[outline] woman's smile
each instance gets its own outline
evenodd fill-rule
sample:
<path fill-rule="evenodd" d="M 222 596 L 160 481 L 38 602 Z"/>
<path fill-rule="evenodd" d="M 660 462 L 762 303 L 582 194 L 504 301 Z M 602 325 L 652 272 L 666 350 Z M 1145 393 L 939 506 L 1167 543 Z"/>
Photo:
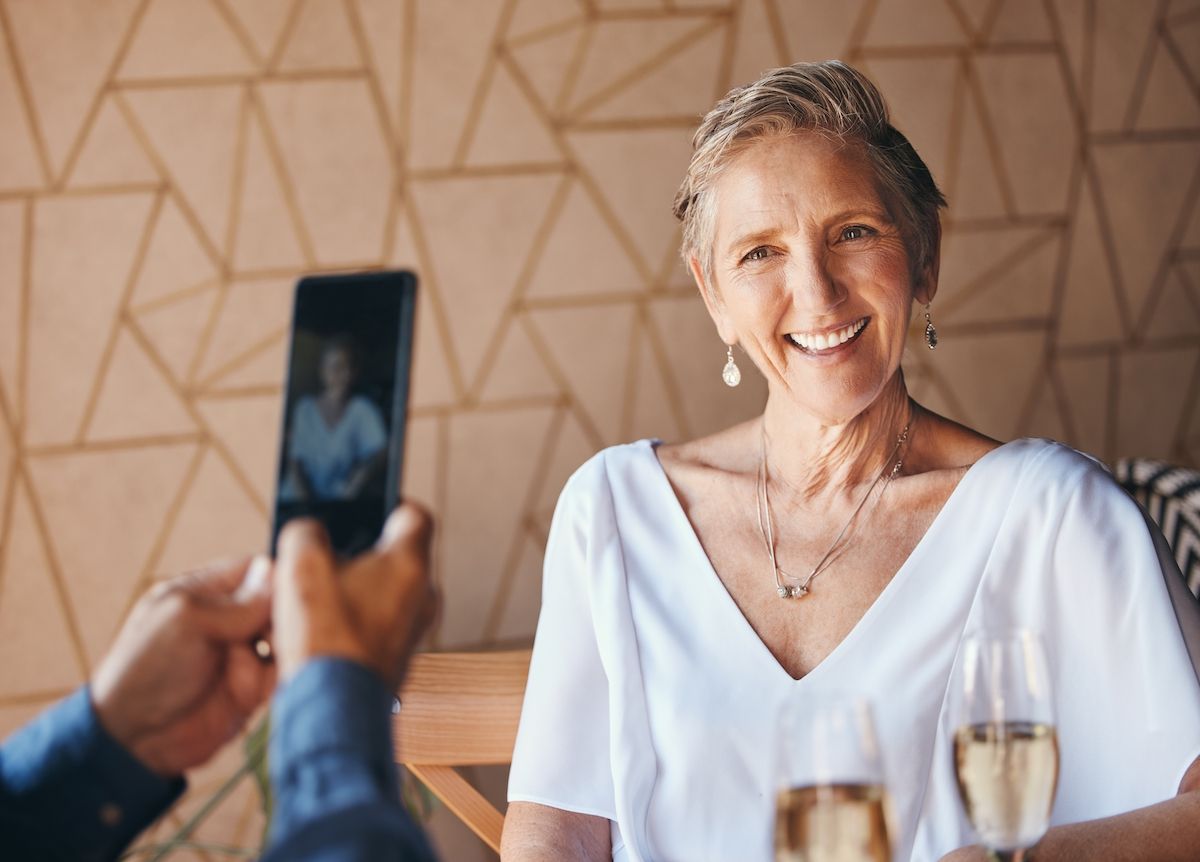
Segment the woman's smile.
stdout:
<path fill-rule="evenodd" d="M 788 333 L 785 338 L 791 346 L 803 353 L 814 356 L 828 356 L 848 352 L 865 330 L 870 322 L 870 317 L 863 317 L 848 324 L 809 331 Z"/>

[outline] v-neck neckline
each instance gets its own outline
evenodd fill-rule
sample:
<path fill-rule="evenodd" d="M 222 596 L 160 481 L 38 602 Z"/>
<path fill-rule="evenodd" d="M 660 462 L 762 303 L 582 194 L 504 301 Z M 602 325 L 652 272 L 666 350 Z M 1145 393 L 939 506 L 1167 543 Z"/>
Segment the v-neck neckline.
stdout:
<path fill-rule="evenodd" d="M 786 685 L 797 686 L 829 672 L 824 669 L 844 654 L 871 624 L 901 588 L 914 567 L 913 561 L 923 554 L 933 534 L 941 529 L 961 492 L 981 471 L 977 469 L 994 454 L 1019 441 L 1004 443 L 981 456 L 962 475 L 924 533 L 880 593 L 850 630 L 825 657 L 800 678 L 793 677 L 780 662 L 748 620 L 717 572 L 683 507 L 657 454 L 657 448 L 661 441 L 655 438 L 641 441 L 656 470 L 661 491 L 665 493 L 680 531 L 686 534 L 690 552 L 701 561 L 706 572 L 706 580 L 711 581 L 718 594 L 718 599 L 726 606 L 738 625 L 764 656 L 773 673 L 782 677 Z"/>

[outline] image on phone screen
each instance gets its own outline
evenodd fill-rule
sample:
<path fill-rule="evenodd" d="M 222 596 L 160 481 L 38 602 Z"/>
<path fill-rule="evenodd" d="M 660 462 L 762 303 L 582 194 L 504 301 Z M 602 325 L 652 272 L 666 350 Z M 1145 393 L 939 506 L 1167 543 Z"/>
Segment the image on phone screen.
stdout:
<path fill-rule="evenodd" d="M 411 356 L 415 279 L 410 273 L 391 272 L 305 278 L 296 286 L 271 552 L 284 523 L 298 516 L 315 517 L 325 525 L 335 552 L 344 557 L 357 553 L 373 545 L 398 497 Z"/>

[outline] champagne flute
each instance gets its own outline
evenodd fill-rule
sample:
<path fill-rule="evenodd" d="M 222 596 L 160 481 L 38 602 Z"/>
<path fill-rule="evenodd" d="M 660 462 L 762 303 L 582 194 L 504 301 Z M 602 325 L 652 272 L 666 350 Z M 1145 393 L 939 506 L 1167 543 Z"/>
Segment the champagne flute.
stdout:
<path fill-rule="evenodd" d="M 840 695 L 826 696 L 794 694 L 784 705 L 780 723 L 780 762 L 775 827 L 775 862 L 890 862 L 889 811 L 876 735 L 868 703 L 860 699 Z"/>
<path fill-rule="evenodd" d="M 959 699 L 954 744 L 954 758 L 959 792 L 968 818 L 992 857 L 1003 862 L 1021 862 L 1027 849 L 1033 846 L 1046 832 L 1057 786 L 1059 754 L 1047 664 L 1040 636 L 1030 630 L 985 631 L 965 638 L 957 690 Z"/>

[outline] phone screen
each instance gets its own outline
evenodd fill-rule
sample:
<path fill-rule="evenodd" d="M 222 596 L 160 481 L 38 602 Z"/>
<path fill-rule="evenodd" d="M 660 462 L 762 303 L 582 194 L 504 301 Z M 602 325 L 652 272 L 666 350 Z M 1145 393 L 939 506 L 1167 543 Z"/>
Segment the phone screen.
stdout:
<path fill-rule="evenodd" d="M 307 277 L 298 282 L 295 294 L 271 549 L 273 555 L 279 533 L 286 521 L 299 516 L 315 517 L 325 525 L 335 552 L 344 558 L 372 546 L 398 499 L 412 349 L 416 280 L 410 272 L 380 272 L 363 274 Z"/>

